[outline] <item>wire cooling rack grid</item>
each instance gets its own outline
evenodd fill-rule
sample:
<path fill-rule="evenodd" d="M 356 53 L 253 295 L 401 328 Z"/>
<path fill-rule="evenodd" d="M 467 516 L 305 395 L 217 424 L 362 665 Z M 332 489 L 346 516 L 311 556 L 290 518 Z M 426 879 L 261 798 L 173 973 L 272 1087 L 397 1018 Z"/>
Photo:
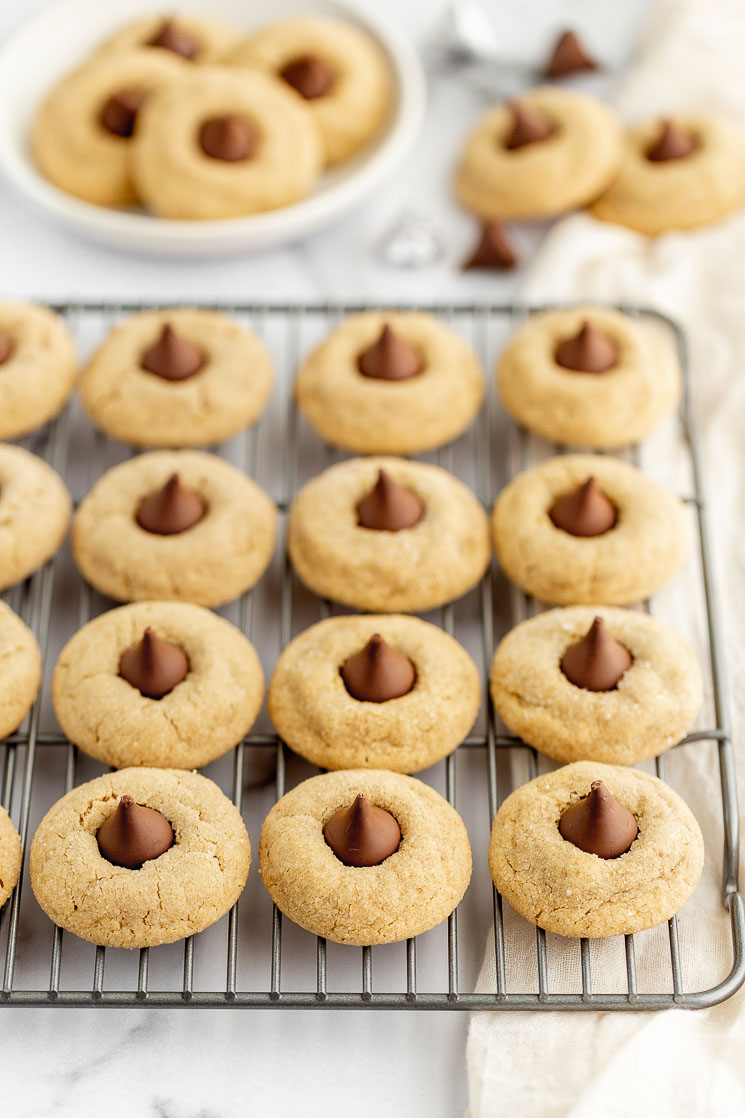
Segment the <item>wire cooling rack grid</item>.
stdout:
<path fill-rule="evenodd" d="M 738 814 L 721 645 L 684 340 L 677 325 L 651 312 L 626 306 L 625 311 L 653 319 L 677 346 L 686 381 L 675 437 L 684 465 L 680 491 L 690 506 L 697 536 L 696 589 L 684 598 L 701 616 L 698 630 L 711 692 L 711 724 L 690 734 L 653 768 L 663 779 L 682 750 L 709 748 L 722 785 L 718 819 L 705 838 L 709 858 L 723 837 L 722 893 L 728 921 L 712 891 L 712 910 L 702 918 L 712 929 L 712 980 L 706 989 L 691 990 L 685 982 L 687 951 L 693 950 L 693 931 L 682 916 L 661 929 L 600 943 L 550 936 L 517 917 L 492 888 L 486 863 L 489 826 L 501 800 L 516 785 L 553 765 L 498 726 L 486 694 L 480 721 L 455 754 L 420 776 L 440 789 L 465 818 L 474 849 L 474 878 L 464 901 L 443 926 L 404 944 L 362 949 L 344 948 L 303 932 L 274 910 L 253 865 L 245 894 L 225 920 L 185 942 L 137 953 L 93 947 L 53 927 L 36 906 L 26 874 L 0 916 L 0 1006 L 239 1007 L 462 1009 L 654 1010 L 676 1005 L 697 1009 L 727 999 L 745 980 L 745 916 L 738 884 Z M 21 730 L 2 743 L 2 803 L 11 813 L 27 846 L 39 818 L 62 793 L 103 769 L 75 750 L 57 729 L 48 700 L 49 677 L 60 647 L 82 623 L 112 605 L 80 581 L 66 547 L 41 571 L 3 596 L 36 632 L 46 661 L 43 692 Z M 299 483 L 341 456 L 319 444 L 292 407 L 289 382 L 298 358 L 345 314 L 365 307 L 221 305 L 266 337 L 285 385 L 260 425 L 217 450 L 267 487 L 284 514 Z M 281 745 L 264 715 L 241 745 L 207 769 L 244 813 L 255 851 L 260 823 L 274 800 L 314 770 Z M 491 392 L 473 429 L 452 445 L 425 458 L 459 474 L 476 490 L 486 508 L 514 471 L 561 447 L 547 447 L 510 424 Z M 258 588 L 224 611 L 258 646 L 267 672 L 291 635 L 338 608 L 316 599 L 297 583 L 282 548 Z M 496 638 L 534 610 L 534 602 L 507 585 L 495 567 L 465 599 L 427 616 L 468 645 L 486 681 Z M 109 465 L 130 453 L 95 433 L 74 404 L 51 426 L 22 442 L 66 477 L 77 500 Z M 534 308 L 499 306 L 435 306 L 424 308 L 444 318 L 474 343 L 489 373 L 507 334 Z M 146 306 L 79 302 L 57 305 L 87 351 L 119 317 Z M 486 938 L 491 945 L 497 982 L 490 992 L 471 993 Z M 531 959 L 534 978 L 515 987 L 512 962 Z M 641 451 L 636 447 L 624 456 L 638 463 Z"/>

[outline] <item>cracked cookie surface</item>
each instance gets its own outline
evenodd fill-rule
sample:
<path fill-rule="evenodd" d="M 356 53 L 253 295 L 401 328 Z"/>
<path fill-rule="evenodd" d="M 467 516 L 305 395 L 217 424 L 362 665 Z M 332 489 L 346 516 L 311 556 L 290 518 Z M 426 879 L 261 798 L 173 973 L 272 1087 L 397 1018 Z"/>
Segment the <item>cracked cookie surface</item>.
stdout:
<path fill-rule="evenodd" d="M 0 601 L 0 740 L 16 730 L 28 713 L 38 693 L 42 675 L 42 662 L 39 647 L 34 634 L 6 604 Z"/>
<path fill-rule="evenodd" d="M 71 393 L 78 375 L 78 363 L 75 343 L 63 319 L 45 306 L 15 301 L 0 301 L 0 332 L 8 338 L 12 347 L 9 356 L 0 363 L 0 439 L 14 439 L 39 427 L 58 414 Z"/>
<path fill-rule="evenodd" d="M 16 884 L 20 873 L 22 861 L 22 846 L 20 837 L 5 809 L 0 805 L 0 909 L 5 904 Z"/>
<path fill-rule="evenodd" d="M 42 460 L 19 446 L 0 444 L 0 590 L 21 581 L 43 564 L 57 552 L 65 537 L 71 514 L 71 500 L 65 485 L 53 469 Z"/>

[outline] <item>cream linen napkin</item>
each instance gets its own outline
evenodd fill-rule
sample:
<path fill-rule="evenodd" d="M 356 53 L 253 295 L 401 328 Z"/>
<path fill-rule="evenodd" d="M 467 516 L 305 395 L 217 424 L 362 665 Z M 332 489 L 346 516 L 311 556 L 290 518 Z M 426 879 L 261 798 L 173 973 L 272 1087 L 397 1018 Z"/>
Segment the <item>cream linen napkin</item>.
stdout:
<path fill-rule="evenodd" d="M 696 417 L 702 433 L 712 535 L 726 640 L 726 657 L 736 743 L 745 727 L 745 571 L 743 485 L 745 441 L 745 212 L 707 230 L 649 240 L 581 214 L 564 219 L 550 234 L 532 268 L 523 293 L 525 299 L 568 301 L 580 298 L 643 303 L 669 313 L 685 326 L 690 343 Z M 519 1118 L 616 1118 L 745 1115 L 745 997 L 742 992 L 722 1006 L 699 1012 L 672 1010 L 658 1014 L 473 1014 L 468 1043 L 470 1118 L 515 1114 Z M 669 0 L 654 9 L 640 58 L 614 100 L 628 121 L 681 109 L 702 109 L 725 114 L 745 129 L 745 3 L 740 0 Z M 681 932 L 693 927 L 701 942 L 687 952 L 686 987 L 710 984 L 712 950 L 726 953 L 726 923 L 696 930 L 695 911 L 714 911 L 720 864 L 718 851 L 709 849 L 703 881 L 681 919 Z M 708 748 L 680 750 L 668 763 L 675 785 L 700 817 L 706 835 L 717 835 L 714 806 L 718 792 L 715 754 Z M 515 968 L 510 989 L 535 989 L 535 951 Z M 578 970 L 577 955 L 559 947 L 554 990 Z M 491 943 L 476 988 L 496 989 Z M 672 620 L 685 608 L 685 594 L 672 592 L 663 615 Z M 739 756 L 740 800 L 745 804 L 745 757 Z M 604 945 L 593 945 L 593 962 L 603 959 Z M 565 942 L 552 937 L 551 951 Z"/>

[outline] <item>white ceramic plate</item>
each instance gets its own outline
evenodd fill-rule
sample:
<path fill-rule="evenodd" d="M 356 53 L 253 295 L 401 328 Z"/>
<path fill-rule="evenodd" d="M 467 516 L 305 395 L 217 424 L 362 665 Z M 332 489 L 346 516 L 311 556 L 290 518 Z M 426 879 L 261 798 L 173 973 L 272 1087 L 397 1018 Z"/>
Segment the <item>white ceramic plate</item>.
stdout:
<path fill-rule="evenodd" d="M 126 251 L 175 257 L 228 255 L 251 252 L 290 243 L 315 232 L 337 218 L 371 192 L 388 175 L 412 143 L 420 126 L 426 103 L 426 89 L 422 67 L 414 47 L 397 28 L 382 17 L 335 0 L 191 0 L 178 0 L 174 5 L 146 0 L 59 0 L 23 26 L 0 50 L 0 170 L 23 194 L 50 215 L 85 236 Z M 247 30 L 279 18 L 300 13 L 332 15 L 358 23 L 376 38 L 388 56 L 394 80 L 394 104 L 390 119 L 378 139 L 346 165 L 325 174 L 314 192 L 301 202 L 268 213 L 218 221 L 167 221 L 136 212 L 110 210 L 73 198 L 46 181 L 33 166 L 28 146 L 29 125 L 44 94 L 63 74 L 83 60 L 107 34 L 136 17 L 166 11 L 205 13 Z"/>

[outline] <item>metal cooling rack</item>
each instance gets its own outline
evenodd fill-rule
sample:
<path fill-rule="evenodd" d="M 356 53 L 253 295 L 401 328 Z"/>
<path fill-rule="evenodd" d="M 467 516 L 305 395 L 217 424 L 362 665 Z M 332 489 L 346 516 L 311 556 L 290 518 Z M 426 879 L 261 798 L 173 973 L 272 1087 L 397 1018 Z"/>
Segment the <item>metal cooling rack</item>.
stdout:
<path fill-rule="evenodd" d="M 685 983 L 686 950 L 692 936 L 680 932 L 678 919 L 642 936 L 655 936 L 655 975 L 639 974 L 635 936 L 594 943 L 552 937 L 515 916 L 491 886 L 485 857 L 490 821 L 510 787 L 552 765 L 496 723 L 486 687 L 482 720 L 456 753 L 422 776 L 443 791 L 464 817 L 474 846 L 475 868 L 471 889 L 445 927 L 393 947 L 352 949 L 317 940 L 282 918 L 263 891 L 254 865 L 243 899 L 220 924 L 180 944 L 132 953 L 95 948 L 53 927 L 36 906 L 25 874 L 0 916 L 0 1006 L 404 1008 L 439 1010 L 653 1010 L 673 1006 L 702 1008 L 729 998 L 745 980 L 745 914 L 738 884 L 738 812 L 723 660 L 702 488 L 698 439 L 693 422 L 684 336 L 674 322 L 642 309 L 623 307 L 628 313 L 649 316 L 672 335 L 686 376 L 679 421 L 690 479 L 689 502 L 697 534 L 698 568 L 713 712 L 712 725 L 688 735 L 674 752 L 711 743 L 718 762 L 721 787 L 722 895 L 729 919 L 719 978 L 706 989 L 690 990 Z M 27 846 L 35 821 L 64 791 L 102 770 L 41 721 L 54 659 L 50 644 L 58 618 L 75 598 L 73 630 L 110 605 L 82 582 L 65 551 L 4 598 L 36 631 L 45 659 L 45 686 L 24 727 L 2 744 L 2 796 Z M 301 481 L 340 455 L 321 449 L 295 413 L 288 390 L 277 414 L 226 447 L 216 448 L 255 477 L 266 460 L 278 493 L 264 480 L 284 513 Z M 532 439 L 509 423 L 491 394 L 471 432 L 428 459 L 467 477 L 488 509 L 500 485 L 531 460 Z M 231 794 L 255 835 L 271 801 L 310 772 L 271 732 L 258 726 L 211 775 Z M 471 595 L 429 617 L 460 637 L 471 626 L 486 682 L 496 637 L 534 610 L 532 601 L 508 587 L 495 568 Z M 287 384 L 298 359 L 308 349 L 307 332 L 322 337 L 341 316 L 364 307 L 220 305 L 272 339 Z M 243 597 L 229 616 L 256 642 L 256 610 L 279 611 L 280 646 L 298 629 L 337 609 L 300 588 L 283 553 L 254 593 Z M 47 429 L 22 442 L 65 476 L 75 455 L 85 464 L 79 497 L 106 467 L 113 447 L 72 408 Z M 532 308 L 503 306 L 427 306 L 462 332 L 480 352 L 489 376 L 501 341 Z M 78 334 L 94 331 L 97 340 L 118 316 L 146 308 L 141 304 L 70 303 L 55 306 Z M 492 945 L 497 984 L 491 992 L 470 993 L 486 934 Z M 514 950 L 534 958 L 535 976 L 528 989 L 511 989 L 510 966 Z M 576 977 L 559 989 L 551 978 L 554 955 L 576 970 Z M 610 979 L 606 947 L 617 943 L 618 973 Z M 656 775 L 666 778 L 666 758 L 656 760 Z M 717 906 L 705 919 L 713 925 L 723 917 Z M 263 654 L 266 670 L 280 649 Z M 706 833 L 707 852 L 719 840 Z"/>

